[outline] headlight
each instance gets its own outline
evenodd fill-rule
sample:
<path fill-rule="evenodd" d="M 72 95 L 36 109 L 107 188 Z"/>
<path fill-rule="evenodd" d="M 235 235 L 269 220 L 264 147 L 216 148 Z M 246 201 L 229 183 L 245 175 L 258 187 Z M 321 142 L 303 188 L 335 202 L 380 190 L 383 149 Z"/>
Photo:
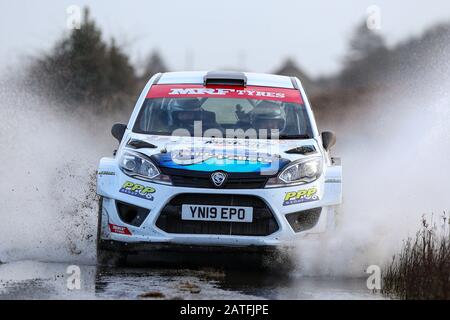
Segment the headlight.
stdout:
<path fill-rule="evenodd" d="M 277 177 L 272 178 L 267 181 L 266 187 L 273 187 L 286 185 L 291 184 L 299 184 L 312 182 L 318 179 L 322 173 L 322 158 L 316 157 L 318 158 L 312 158 L 304 159 L 294 162 L 286 167 Z"/>
<path fill-rule="evenodd" d="M 161 174 L 158 169 L 153 163 L 153 162 L 144 155 L 136 152 L 124 151 L 121 156 L 119 160 L 119 166 L 124 173 L 134 178 L 159 183 L 168 184 L 172 184 L 169 176 Z"/>

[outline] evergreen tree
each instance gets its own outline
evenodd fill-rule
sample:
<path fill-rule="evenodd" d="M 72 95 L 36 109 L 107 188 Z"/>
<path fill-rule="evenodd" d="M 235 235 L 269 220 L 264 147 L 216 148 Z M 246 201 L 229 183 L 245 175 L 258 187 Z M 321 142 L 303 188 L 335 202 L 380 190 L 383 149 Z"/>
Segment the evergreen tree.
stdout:
<path fill-rule="evenodd" d="M 101 31 L 90 17 L 88 9 L 85 9 L 83 20 L 79 29 L 74 29 L 66 36 L 57 43 L 51 53 L 38 60 L 32 68 L 33 79 L 40 78 L 43 86 L 52 94 L 70 103 L 102 105 L 106 102 L 111 102 L 111 98 L 120 95 L 124 96 L 134 93 L 136 82 L 133 68 L 130 64 L 127 57 L 112 39 L 110 47 L 103 41 Z"/>
<path fill-rule="evenodd" d="M 377 85 L 381 85 L 387 71 L 390 60 L 389 51 L 382 36 L 367 28 L 365 21 L 357 27 L 349 43 L 349 53 L 344 61 L 344 68 L 339 77 L 340 86 L 345 88 L 364 87 L 369 87 Z"/>
<path fill-rule="evenodd" d="M 162 72 L 167 72 L 168 70 L 165 63 L 160 55 L 158 51 L 153 51 L 149 56 L 145 65 L 143 76 L 144 79 L 147 80 L 152 76 L 157 73 Z"/>
<path fill-rule="evenodd" d="M 349 63 L 360 61 L 366 58 L 370 55 L 380 50 L 385 48 L 385 42 L 383 37 L 379 34 L 374 31 L 370 30 L 367 26 L 365 22 L 359 24 L 354 32 L 349 44 L 349 53 L 347 57 L 347 62 L 351 62 Z"/>

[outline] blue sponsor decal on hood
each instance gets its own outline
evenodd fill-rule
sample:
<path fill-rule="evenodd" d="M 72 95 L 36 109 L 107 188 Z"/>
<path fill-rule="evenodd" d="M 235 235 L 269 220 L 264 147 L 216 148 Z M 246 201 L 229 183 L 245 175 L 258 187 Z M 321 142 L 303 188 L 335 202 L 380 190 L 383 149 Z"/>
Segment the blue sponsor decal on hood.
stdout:
<path fill-rule="evenodd" d="M 250 173 L 267 172 L 277 172 L 291 161 L 282 158 L 278 155 L 252 153 L 247 150 L 206 150 L 204 149 L 199 151 L 183 149 L 164 153 L 157 154 L 152 156 L 153 160 L 161 167 L 196 171 L 211 172 L 220 170 L 228 172 Z"/>

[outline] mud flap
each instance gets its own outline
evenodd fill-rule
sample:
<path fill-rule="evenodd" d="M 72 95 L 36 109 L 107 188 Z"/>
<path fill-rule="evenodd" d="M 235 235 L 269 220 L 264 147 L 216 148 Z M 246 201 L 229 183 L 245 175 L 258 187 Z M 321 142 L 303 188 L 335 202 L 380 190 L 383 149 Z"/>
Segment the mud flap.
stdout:
<path fill-rule="evenodd" d="M 326 224 L 328 230 L 332 230 L 336 228 L 337 220 L 338 209 L 342 202 L 342 166 L 339 165 L 329 166 L 325 176 L 325 181 L 324 196 L 323 200 L 327 210 L 327 219 Z"/>
<path fill-rule="evenodd" d="M 104 197 L 108 198 L 112 198 L 115 194 L 114 188 L 116 187 L 117 183 L 117 179 L 118 173 L 116 172 L 117 168 L 116 160 L 112 158 L 102 158 L 100 161 L 97 174 L 97 194 Z"/>
<path fill-rule="evenodd" d="M 327 207 L 328 212 L 327 213 L 327 229 L 330 230 L 335 230 L 337 225 L 337 218 L 338 220 L 337 213 L 337 206 L 331 206 Z"/>
<path fill-rule="evenodd" d="M 328 167 L 325 176 L 325 182 L 323 202 L 323 206 L 331 206 L 340 205 L 342 202 L 342 166 L 335 165 Z"/>
<path fill-rule="evenodd" d="M 101 218 L 99 220 L 99 228 L 98 237 L 101 239 L 109 239 L 110 237 L 109 222 L 109 216 L 107 210 L 107 209 L 110 205 L 111 199 L 103 198 L 100 200 L 103 202 L 99 214 L 101 214 Z"/>

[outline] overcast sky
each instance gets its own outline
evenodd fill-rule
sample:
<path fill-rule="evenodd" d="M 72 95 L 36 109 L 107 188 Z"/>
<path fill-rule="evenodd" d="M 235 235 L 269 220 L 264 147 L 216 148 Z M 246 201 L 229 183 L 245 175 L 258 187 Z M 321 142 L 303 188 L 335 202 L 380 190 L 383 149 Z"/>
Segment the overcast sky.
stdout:
<path fill-rule="evenodd" d="M 387 0 L 370 1 L 364 0 L 343 0 L 339 1 L 311 0 L 306 1 L 292 0 L 267 1 L 263 0 L 227 0 L 222 1 L 192 0 L 127 1 L 97 0 L 93 1 L 37 0 L 0 0 L 0 69 L 19 63 L 28 57 L 49 49 L 66 29 L 67 11 L 69 5 L 89 6 L 93 16 L 104 32 L 105 40 L 114 36 L 130 55 L 136 64 L 152 50 L 157 49 L 161 52 L 170 68 L 174 70 L 191 69 L 204 70 L 209 69 L 234 68 L 259 72 L 269 72 L 280 65 L 283 58 L 291 57 L 308 73 L 315 76 L 336 71 L 346 50 L 348 40 L 354 27 L 366 17 L 366 10 L 371 5 L 377 5 L 381 11 L 381 31 L 390 45 L 410 36 L 419 35 L 426 28 L 438 22 L 450 21 L 450 1 L 429 0 L 425 1 Z"/>

